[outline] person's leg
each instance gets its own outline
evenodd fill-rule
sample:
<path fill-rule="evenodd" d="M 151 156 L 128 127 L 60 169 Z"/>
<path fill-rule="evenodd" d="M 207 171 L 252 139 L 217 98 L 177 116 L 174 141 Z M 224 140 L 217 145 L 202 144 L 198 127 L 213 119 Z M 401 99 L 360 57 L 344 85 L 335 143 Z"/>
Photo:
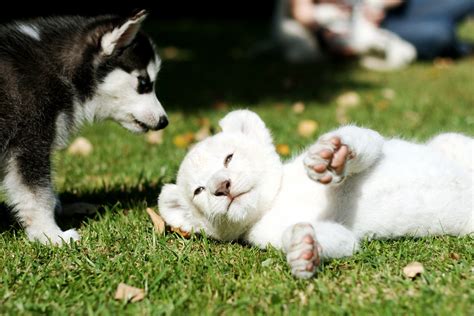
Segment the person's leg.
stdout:
<path fill-rule="evenodd" d="M 458 22 L 460 21 L 469 15 L 474 15 L 474 0 L 435 0 L 437 1 L 429 0 L 408 0 L 403 11 L 397 16 L 412 19 L 446 19 L 453 22 Z M 391 16 L 389 12 L 388 17 L 389 20 Z"/>
<path fill-rule="evenodd" d="M 397 19 L 392 18 L 383 22 L 382 27 L 394 33 L 414 45 L 417 51 L 418 58 L 423 59 L 432 59 L 439 56 L 448 55 L 454 55 L 458 44 L 453 24 L 447 20 L 436 19 L 432 20 L 410 20 L 401 18 Z"/>

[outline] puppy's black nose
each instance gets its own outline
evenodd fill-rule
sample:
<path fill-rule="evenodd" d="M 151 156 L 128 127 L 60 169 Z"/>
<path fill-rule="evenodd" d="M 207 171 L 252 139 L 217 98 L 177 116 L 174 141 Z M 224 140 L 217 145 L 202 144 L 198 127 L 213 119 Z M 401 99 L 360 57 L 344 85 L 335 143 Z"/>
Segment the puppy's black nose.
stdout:
<path fill-rule="evenodd" d="M 158 123 L 156 127 L 156 130 L 163 129 L 167 126 L 169 122 L 168 121 L 167 117 L 165 116 L 161 116 Z"/>
<path fill-rule="evenodd" d="M 228 196 L 230 193 L 231 180 L 226 180 L 222 182 L 221 182 L 217 188 L 214 194 L 216 196 Z"/>

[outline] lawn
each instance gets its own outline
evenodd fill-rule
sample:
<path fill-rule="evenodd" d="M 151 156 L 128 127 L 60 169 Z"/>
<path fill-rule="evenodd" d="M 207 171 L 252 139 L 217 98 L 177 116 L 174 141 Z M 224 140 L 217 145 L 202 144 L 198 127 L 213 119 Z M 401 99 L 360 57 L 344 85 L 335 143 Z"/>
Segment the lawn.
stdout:
<path fill-rule="evenodd" d="M 115 124 L 107 122 L 85 127 L 80 134 L 90 140 L 94 147 L 92 154 L 86 157 L 73 156 L 62 150 L 55 155 L 56 185 L 63 203 L 80 202 L 100 203 L 104 209 L 93 216 L 59 219 L 64 228 L 77 227 L 82 237 L 80 242 L 67 247 L 55 248 L 28 242 L 23 231 L 6 214 L 6 207 L 1 205 L 0 246 L 0 314 L 128 314 L 132 315 L 167 314 L 299 314 L 474 315 L 474 239 L 447 237 L 364 242 L 362 250 L 351 258 L 330 261 L 323 264 L 314 279 L 302 281 L 292 277 L 280 252 L 270 248 L 265 251 L 237 243 L 220 243 L 199 235 L 186 240 L 173 232 L 162 236 L 156 234 L 145 210 L 147 206 L 156 209 L 156 199 L 163 184 L 173 181 L 186 149 L 175 145 L 176 137 L 197 132 L 204 117 L 216 128 L 219 119 L 232 109 L 249 108 L 261 115 L 273 132 L 275 143 L 288 145 L 291 154 L 281 159 L 288 159 L 314 141 L 318 135 L 338 125 L 337 97 L 346 92 L 356 92 L 360 98 L 360 104 L 346 112 L 346 119 L 377 130 L 387 136 L 398 136 L 423 141 L 442 131 L 456 131 L 474 135 L 474 58 L 453 62 L 417 63 L 404 70 L 388 74 L 363 71 L 352 63 L 329 62 L 310 65 L 291 66 L 271 57 L 249 59 L 246 50 L 268 32 L 264 24 L 255 22 L 149 21 L 147 27 L 157 42 L 164 60 L 157 84 L 158 96 L 169 113 L 170 125 L 164 132 L 162 145 L 149 144 L 144 135 L 132 135 Z M 145 300 L 134 303 L 113 300 L 115 291 L 120 281 L 146 290 Z M 413 280 L 405 278 L 401 270 L 411 261 L 423 262 L 425 273 Z M 306 138 L 297 133 L 298 123 L 306 119 L 317 121 L 318 128 L 314 136 Z M 463 25 L 462 34 L 474 40 L 474 23 Z M 295 113 L 291 105 L 302 101 L 306 108 L 303 113 Z"/>

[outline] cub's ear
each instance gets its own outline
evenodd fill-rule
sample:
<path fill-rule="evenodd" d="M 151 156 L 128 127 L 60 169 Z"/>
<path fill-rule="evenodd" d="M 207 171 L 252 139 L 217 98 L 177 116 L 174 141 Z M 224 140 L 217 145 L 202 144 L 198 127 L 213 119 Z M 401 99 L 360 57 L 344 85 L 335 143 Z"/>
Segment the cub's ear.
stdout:
<path fill-rule="evenodd" d="M 163 187 L 158 199 L 158 203 L 160 215 L 161 215 L 168 226 L 179 228 L 187 232 L 191 232 L 193 229 L 197 231 L 201 228 L 196 225 L 192 215 L 189 203 L 185 198 L 180 188 L 174 184 L 167 184 Z"/>
<path fill-rule="evenodd" d="M 272 138 L 270 132 L 267 128 L 265 124 L 257 114 L 251 111 L 247 110 L 239 110 L 228 113 L 219 123 L 223 132 L 240 132 L 244 134 L 255 138 L 262 143 L 268 145 L 272 145 Z"/>
<path fill-rule="evenodd" d="M 142 23 L 148 15 L 147 11 L 142 10 L 135 14 L 131 17 L 127 19 L 122 23 L 103 35 L 100 42 L 101 48 L 101 53 L 106 56 L 110 56 L 118 49 L 128 46 L 134 39 L 140 29 Z"/>

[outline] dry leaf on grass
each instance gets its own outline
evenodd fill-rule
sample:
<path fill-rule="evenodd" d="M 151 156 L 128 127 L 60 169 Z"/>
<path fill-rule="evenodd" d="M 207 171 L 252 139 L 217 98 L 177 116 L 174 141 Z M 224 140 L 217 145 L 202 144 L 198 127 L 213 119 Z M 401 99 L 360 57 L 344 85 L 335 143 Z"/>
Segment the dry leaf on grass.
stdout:
<path fill-rule="evenodd" d="M 312 120 L 304 120 L 300 122 L 298 126 L 298 134 L 304 137 L 309 137 L 313 135 L 316 131 L 318 128 L 318 124 L 316 121 Z"/>
<path fill-rule="evenodd" d="M 435 60 L 434 58 L 433 64 L 436 68 L 441 69 L 446 69 L 452 66 L 453 64 L 453 60 L 450 58 L 436 58 Z"/>
<path fill-rule="evenodd" d="M 303 113 L 305 109 L 305 104 L 302 102 L 297 102 L 292 105 L 292 109 L 294 113 L 299 114 Z"/>
<path fill-rule="evenodd" d="M 461 256 L 457 253 L 453 252 L 449 254 L 450 258 L 457 261 L 458 260 L 460 260 Z"/>
<path fill-rule="evenodd" d="M 150 144 L 155 145 L 159 145 L 163 143 L 163 130 L 159 130 L 161 131 L 151 131 L 146 134 L 146 141 Z"/>
<path fill-rule="evenodd" d="M 184 231 L 179 228 L 173 227 L 171 227 L 171 231 L 176 233 L 183 237 L 184 238 L 188 238 L 192 235 L 188 232 Z"/>
<path fill-rule="evenodd" d="M 77 137 L 71 144 L 67 150 L 69 154 L 74 155 L 83 156 L 87 156 L 91 154 L 93 150 L 93 146 L 89 140 L 83 137 Z"/>
<path fill-rule="evenodd" d="M 203 126 L 196 132 L 195 136 L 195 140 L 197 141 L 201 141 L 210 136 L 211 134 L 210 126 Z"/>
<path fill-rule="evenodd" d="M 161 56 L 165 59 L 173 60 L 177 58 L 179 54 L 179 49 L 173 46 L 169 46 L 162 49 Z"/>
<path fill-rule="evenodd" d="M 124 283 L 120 283 L 117 288 L 114 299 L 119 300 L 123 300 L 133 302 L 137 302 L 143 300 L 145 296 L 145 293 L 144 289 L 136 288 L 128 285 Z"/>
<path fill-rule="evenodd" d="M 199 119 L 198 117 L 198 125 L 201 127 L 209 127 L 210 129 L 211 124 L 209 118 L 204 117 L 200 117 Z"/>
<path fill-rule="evenodd" d="M 341 124 L 345 124 L 349 123 L 350 119 L 348 115 L 348 109 L 356 107 L 360 104 L 360 99 L 359 95 L 355 92 L 352 91 L 341 94 L 336 100 L 337 105 L 336 112 L 336 120 Z"/>
<path fill-rule="evenodd" d="M 147 208 L 146 211 L 150 217 L 153 223 L 155 231 L 160 234 L 163 234 L 165 230 L 165 223 L 163 219 L 152 209 L 151 208 Z"/>
<path fill-rule="evenodd" d="M 222 101 L 218 101 L 216 102 L 211 106 L 216 110 L 220 111 L 224 111 L 228 110 L 229 106 L 226 102 Z"/>
<path fill-rule="evenodd" d="M 336 101 L 338 106 L 349 107 L 354 107 L 360 104 L 360 98 L 357 93 L 353 91 L 349 91 L 339 95 Z"/>
<path fill-rule="evenodd" d="M 382 91 L 382 95 L 385 99 L 389 100 L 393 100 L 395 98 L 395 94 L 396 95 L 394 90 L 390 88 L 384 88 Z"/>
<path fill-rule="evenodd" d="M 419 262 L 412 262 L 403 268 L 403 274 L 407 277 L 412 279 L 421 274 L 424 272 L 424 266 Z"/>
<path fill-rule="evenodd" d="M 290 149 L 288 145 L 286 144 L 279 144 L 276 146 L 276 150 L 280 155 L 284 156 L 288 156 L 290 153 Z"/>
<path fill-rule="evenodd" d="M 181 148 L 186 148 L 194 141 L 195 137 L 194 133 L 190 132 L 187 133 L 178 135 L 173 138 L 173 142 L 176 147 Z"/>

